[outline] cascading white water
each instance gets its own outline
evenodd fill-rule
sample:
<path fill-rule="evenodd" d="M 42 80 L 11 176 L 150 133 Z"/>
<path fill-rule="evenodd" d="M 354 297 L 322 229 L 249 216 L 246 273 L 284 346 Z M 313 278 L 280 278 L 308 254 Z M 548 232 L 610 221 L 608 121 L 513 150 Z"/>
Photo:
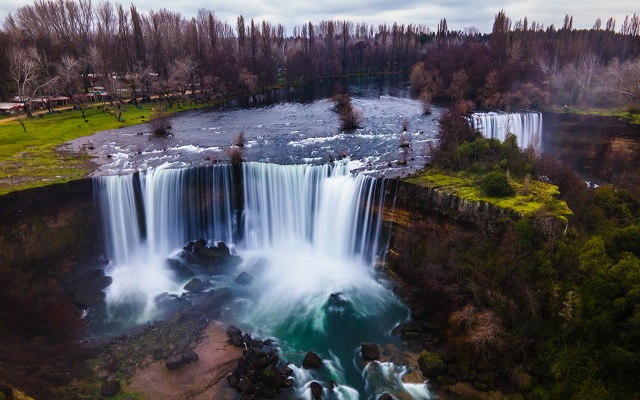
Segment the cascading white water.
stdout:
<path fill-rule="evenodd" d="M 532 145 L 539 147 L 541 142 L 542 134 L 542 114 L 537 112 L 509 113 L 490 112 L 486 113 L 474 113 L 471 117 L 471 123 L 474 128 L 479 130 L 486 138 L 495 138 L 504 141 L 506 137 L 507 133 L 513 133 L 517 138 L 519 147 L 524 149 Z"/>
<path fill-rule="evenodd" d="M 360 392 L 372 392 L 365 383 L 368 379 L 352 361 L 354 350 L 364 341 L 391 340 L 386 336 L 396 323 L 406 318 L 407 309 L 374 277 L 373 265 L 379 253 L 378 244 L 386 189 L 384 180 L 349 173 L 349 164 L 316 166 L 243 163 L 241 197 L 235 190 L 234 167 L 226 165 L 185 169 L 159 168 L 140 175 L 139 179 L 116 176 L 96 178 L 96 192 L 103 214 L 108 255 L 114 261 L 110 273 L 114 279 L 106 299 L 114 304 L 131 301 L 133 292 L 149 303 L 161 292 L 178 291 L 180 287 L 164 267 L 164 259 L 190 240 L 202 237 L 231 244 L 246 261 L 235 272 L 246 270 L 256 277 L 254 285 L 248 290 L 232 282 L 235 275 L 222 279 L 222 283 L 232 288 L 238 301 L 233 304 L 235 319 L 243 328 L 259 335 L 279 338 L 284 353 L 298 353 L 314 349 L 333 366 L 324 372 L 304 371 L 296 381 L 297 393 L 303 397 L 311 380 L 338 384 L 329 398 L 357 399 Z M 428 390 L 424 385 L 409 389 L 420 391 L 428 399 Z M 146 285 L 147 280 L 158 281 L 152 285 Z M 145 313 L 138 320 L 149 318 Z"/>
<path fill-rule="evenodd" d="M 114 280 L 107 292 L 107 303 L 117 309 L 126 303 L 128 314 L 134 316 L 129 323 L 139 323 L 154 316 L 155 309 L 154 300 L 157 295 L 166 292 L 177 292 L 180 288 L 180 283 L 175 281 L 165 266 L 167 256 L 179 249 L 190 239 L 204 237 L 231 242 L 234 237 L 235 225 L 231 203 L 234 193 L 231 167 L 221 166 L 217 168 L 173 169 L 163 166 L 139 175 L 103 176 L 94 179 L 94 186 L 102 216 L 107 255 L 111 263 L 109 272 Z M 131 311 L 132 304 L 138 303 L 139 312 Z M 210 207 L 202 208 L 198 202 L 210 203 Z"/>

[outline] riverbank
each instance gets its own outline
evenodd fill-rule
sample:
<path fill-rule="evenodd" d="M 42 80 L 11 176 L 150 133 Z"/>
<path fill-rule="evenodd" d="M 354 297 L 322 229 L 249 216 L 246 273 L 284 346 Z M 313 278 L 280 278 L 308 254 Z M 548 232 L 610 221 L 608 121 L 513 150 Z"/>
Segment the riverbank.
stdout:
<path fill-rule="evenodd" d="M 236 366 L 238 360 L 242 355 L 242 350 L 230 343 L 224 327 L 221 323 L 213 321 L 205 329 L 201 340 L 194 349 L 199 359 L 175 371 L 168 371 L 164 360 L 153 362 L 133 374 L 128 390 L 139 395 L 138 399 L 154 399 L 179 400 L 186 399 L 203 400 L 207 399 L 232 400 L 239 398 L 236 390 L 229 387 L 225 378 Z"/>

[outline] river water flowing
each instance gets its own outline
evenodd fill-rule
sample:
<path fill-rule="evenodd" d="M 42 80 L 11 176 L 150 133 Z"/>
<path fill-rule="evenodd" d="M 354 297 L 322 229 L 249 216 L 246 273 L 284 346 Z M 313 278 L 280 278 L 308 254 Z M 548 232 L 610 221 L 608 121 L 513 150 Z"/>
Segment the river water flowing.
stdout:
<path fill-rule="evenodd" d="M 220 317 L 261 338 L 277 338 L 282 358 L 299 366 L 305 353 L 313 350 L 323 358 L 325 367 L 315 371 L 294 367 L 296 397 L 311 398 L 310 382 L 322 382 L 327 399 L 375 399 L 387 392 L 400 399 L 426 399 L 432 397 L 424 383 L 404 383 L 403 376 L 411 373 L 409 367 L 388 362 L 363 363 L 359 345 L 366 342 L 378 343 L 383 349 L 396 349 L 400 344 L 389 332 L 409 316 L 409 311 L 389 289 L 374 266 L 385 257 L 387 232 L 382 231 L 382 210 L 394 204 L 393 182 L 383 177 L 406 175 L 422 167 L 429 157 L 429 146 L 434 143 L 440 109 L 434 106 L 434 115 L 422 115 L 420 103 L 409 96 L 408 83 L 404 77 L 366 78 L 346 83 L 356 108 L 364 111 L 364 126 L 348 133 L 340 130 L 331 102 L 327 99 L 333 89 L 333 82 L 321 82 L 310 88 L 286 90 L 220 109 L 189 111 L 172 118 L 171 136 L 160 138 L 150 135 L 143 125 L 111 131 L 76 140 L 71 146 L 91 148 L 101 164 L 94 178 L 95 197 L 102 214 L 109 275 L 113 278 L 104 308 L 92 311 L 94 334 L 109 335 L 169 314 L 172 299 L 181 296 L 185 282 L 167 268 L 167 258 L 177 258 L 186 242 L 204 238 L 212 244 L 222 241 L 244 261 L 226 273 L 199 276 L 212 282 L 213 288 L 229 287 L 234 297 Z M 239 131 L 246 137 L 241 167 L 224 163 L 225 152 Z M 256 278 L 249 286 L 237 284 L 233 278 L 246 271 Z M 399 143 L 403 136 L 412 143 L 405 157 Z M 486 124 L 501 117 L 477 115 Z M 402 122 L 406 121 L 410 128 L 403 133 Z M 406 157 L 407 164 L 397 162 Z"/>

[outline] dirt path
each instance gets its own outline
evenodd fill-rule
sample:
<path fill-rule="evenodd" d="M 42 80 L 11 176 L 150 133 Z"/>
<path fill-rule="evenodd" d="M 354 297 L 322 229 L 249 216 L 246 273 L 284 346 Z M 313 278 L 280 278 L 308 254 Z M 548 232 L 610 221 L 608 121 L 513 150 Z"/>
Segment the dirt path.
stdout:
<path fill-rule="evenodd" d="M 136 372 L 129 387 L 130 392 L 142 394 L 144 399 L 185 400 L 189 399 L 200 400 L 233 400 L 239 398 L 237 392 L 229 387 L 225 379 L 227 375 L 236 365 L 237 361 L 242 355 L 242 351 L 229 343 L 224 327 L 213 321 L 205 330 L 205 337 L 195 350 L 199 357 L 198 361 L 187 364 L 175 371 L 168 371 L 163 361 L 154 362 L 144 369 Z"/>

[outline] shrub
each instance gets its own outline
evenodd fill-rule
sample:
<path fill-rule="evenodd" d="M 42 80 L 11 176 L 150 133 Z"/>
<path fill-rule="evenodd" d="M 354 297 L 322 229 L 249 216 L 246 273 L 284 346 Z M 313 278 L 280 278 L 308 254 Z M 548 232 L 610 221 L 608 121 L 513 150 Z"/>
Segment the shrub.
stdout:
<path fill-rule="evenodd" d="M 341 126 L 343 130 L 350 130 L 358 128 L 362 123 L 363 117 L 363 113 L 359 110 L 354 109 L 351 107 L 349 107 L 345 110 L 340 112 L 339 118 Z"/>
<path fill-rule="evenodd" d="M 511 187 L 508 181 L 506 174 L 498 171 L 493 171 L 488 173 L 483 177 L 481 186 L 483 191 L 487 196 L 494 197 L 505 197 L 510 196 L 515 194 L 515 190 Z"/>
<path fill-rule="evenodd" d="M 151 127 L 155 135 L 161 136 L 167 134 L 168 122 L 168 116 L 166 112 L 162 107 L 158 107 L 154 112 L 151 121 Z"/>

